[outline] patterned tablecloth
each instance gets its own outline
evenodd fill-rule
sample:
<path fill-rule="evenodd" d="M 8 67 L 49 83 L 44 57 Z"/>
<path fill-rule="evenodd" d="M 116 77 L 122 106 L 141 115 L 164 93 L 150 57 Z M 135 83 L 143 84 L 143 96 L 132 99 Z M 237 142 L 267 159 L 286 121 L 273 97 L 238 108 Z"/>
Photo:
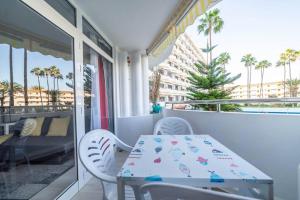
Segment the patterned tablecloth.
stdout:
<path fill-rule="evenodd" d="M 211 183 L 221 184 L 228 183 L 241 184 L 239 183 L 264 184 L 272 184 L 273 182 L 271 178 L 230 150 L 208 135 L 178 135 L 174 136 L 168 135 L 142 135 L 137 142 L 134 148 L 127 159 L 117 177 L 125 182 L 132 182 L 141 183 L 151 181 L 159 181 L 187 183 L 193 183 L 197 185 L 208 185 Z"/>

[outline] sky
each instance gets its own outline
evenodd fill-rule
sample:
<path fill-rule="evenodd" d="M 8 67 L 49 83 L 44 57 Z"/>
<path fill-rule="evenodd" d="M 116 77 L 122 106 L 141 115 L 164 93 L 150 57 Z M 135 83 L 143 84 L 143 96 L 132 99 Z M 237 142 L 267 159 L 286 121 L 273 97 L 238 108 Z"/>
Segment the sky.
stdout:
<path fill-rule="evenodd" d="M 61 58 L 57 58 L 53 56 L 49 55 L 44 55 L 38 52 L 34 52 L 28 51 L 27 55 L 28 67 L 28 87 L 38 86 L 38 80 L 36 76 L 30 73 L 30 72 L 34 67 L 47 68 L 53 65 L 57 66 L 60 70 L 61 74 L 63 75 L 64 79 L 59 81 L 59 86 L 61 90 L 70 90 L 70 88 L 66 86 L 66 82 L 71 82 L 65 78 L 68 73 L 73 71 L 73 61 L 67 61 Z M 24 81 L 24 49 L 20 48 L 13 48 L 13 60 L 14 82 L 18 83 L 23 85 Z M 5 44 L 0 44 L 0 81 L 5 81 L 5 80 L 9 81 L 9 46 Z M 41 86 L 46 89 L 47 85 L 46 78 L 41 78 Z M 53 89 L 53 79 L 49 77 L 50 90 Z"/>
<path fill-rule="evenodd" d="M 299 10 L 300 6 L 300 0 L 291 0 L 287 1 L 277 0 L 244 0 L 240 1 L 236 0 L 223 0 L 213 8 L 220 8 L 220 15 L 224 21 L 224 27 L 221 32 L 212 36 L 213 43 L 218 45 L 213 54 L 216 56 L 223 52 L 230 52 L 231 59 L 226 69 L 233 74 L 241 73 L 243 76 L 234 83 L 239 84 L 246 84 L 247 77 L 246 73 L 246 69 L 240 61 L 243 55 L 250 53 L 255 56 L 258 61 L 268 59 L 274 66 L 266 70 L 265 75 L 265 82 L 278 81 L 283 81 L 283 68 L 275 67 L 280 55 L 285 49 L 290 48 L 300 51 L 300 26 L 299 24 L 300 14 Z M 202 47 L 206 47 L 206 37 L 198 33 L 197 27 L 199 24 L 199 19 L 197 19 L 194 24 L 187 28 L 186 32 L 196 44 Z M 292 65 L 292 78 L 300 78 L 300 60 Z M 260 83 L 260 76 L 258 71 L 253 71 L 252 83 Z"/>

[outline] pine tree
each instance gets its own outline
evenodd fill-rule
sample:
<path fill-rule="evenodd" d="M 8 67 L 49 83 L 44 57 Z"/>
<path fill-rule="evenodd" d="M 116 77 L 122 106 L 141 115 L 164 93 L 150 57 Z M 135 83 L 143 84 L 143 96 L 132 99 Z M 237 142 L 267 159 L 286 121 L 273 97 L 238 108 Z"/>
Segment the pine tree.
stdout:
<path fill-rule="evenodd" d="M 226 71 L 224 73 L 224 69 L 222 65 L 219 61 L 219 57 L 213 59 L 210 63 L 206 64 L 206 63 L 200 60 L 195 64 L 197 71 L 196 73 L 192 72 L 189 72 L 189 76 L 188 78 L 191 84 L 191 85 L 188 89 L 188 98 L 191 100 L 205 100 L 226 99 L 230 99 L 230 95 L 232 91 L 233 91 L 235 87 L 228 88 L 224 88 L 224 84 L 225 85 L 232 83 L 239 78 L 240 78 L 241 74 L 236 75 L 231 77 L 231 74 Z M 222 110 L 226 111 L 230 111 L 239 110 L 239 107 L 236 105 L 222 105 Z M 198 107 L 211 111 L 216 110 L 216 105 L 199 105 Z M 207 50 L 210 51 L 212 50 Z"/>

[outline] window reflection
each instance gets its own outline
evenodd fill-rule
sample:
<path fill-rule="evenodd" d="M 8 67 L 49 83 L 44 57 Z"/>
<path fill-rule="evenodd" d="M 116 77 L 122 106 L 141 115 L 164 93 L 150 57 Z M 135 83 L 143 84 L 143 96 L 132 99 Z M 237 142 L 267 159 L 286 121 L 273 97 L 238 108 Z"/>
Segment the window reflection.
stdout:
<path fill-rule="evenodd" d="M 74 78 L 73 71 L 74 66 L 73 57 L 73 39 L 65 33 L 24 5 L 21 1 L 13 0 L 2 0 L 0 8 L 0 199 L 28 199 L 47 191 L 47 195 L 42 195 L 43 199 L 53 199 L 77 179 L 77 173 L 74 156 L 74 130 L 73 126 L 74 116 L 74 93 L 73 82 Z M 60 185 L 59 189 L 51 189 L 52 185 L 56 185 Z"/>

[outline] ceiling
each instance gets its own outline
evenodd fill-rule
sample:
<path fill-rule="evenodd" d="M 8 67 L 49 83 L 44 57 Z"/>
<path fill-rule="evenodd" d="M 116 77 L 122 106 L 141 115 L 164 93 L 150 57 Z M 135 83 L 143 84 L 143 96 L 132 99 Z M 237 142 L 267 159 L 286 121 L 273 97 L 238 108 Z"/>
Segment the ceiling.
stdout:
<path fill-rule="evenodd" d="M 87 1 L 79 0 L 73 0 L 93 22 L 113 43 L 115 45 L 122 49 L 129 51 L 139 51 L 146 50 L 151 44 L 170 19 L 170 17 L 178 7 L 181 1 L 179 0 L 91 0 Z"/>

